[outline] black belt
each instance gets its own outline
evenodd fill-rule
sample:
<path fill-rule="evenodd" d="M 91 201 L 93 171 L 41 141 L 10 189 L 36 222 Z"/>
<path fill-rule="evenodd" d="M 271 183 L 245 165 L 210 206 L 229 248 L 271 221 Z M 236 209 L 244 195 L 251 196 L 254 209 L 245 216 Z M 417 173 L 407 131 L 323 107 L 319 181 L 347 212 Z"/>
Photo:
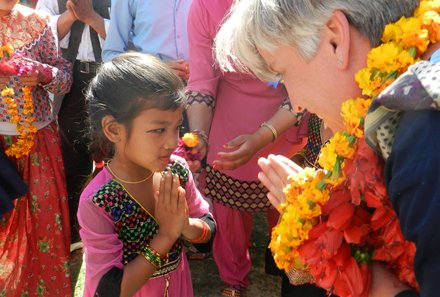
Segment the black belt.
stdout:
<path fill-rule="evenodd" d="M 85 62 L 77 60 L 76 59 L 74 66 L 74 71 L 77 71 L 81 73 L 88 74 L 95 74 L 97 70 L 102 63 L 100 62 Z"/>

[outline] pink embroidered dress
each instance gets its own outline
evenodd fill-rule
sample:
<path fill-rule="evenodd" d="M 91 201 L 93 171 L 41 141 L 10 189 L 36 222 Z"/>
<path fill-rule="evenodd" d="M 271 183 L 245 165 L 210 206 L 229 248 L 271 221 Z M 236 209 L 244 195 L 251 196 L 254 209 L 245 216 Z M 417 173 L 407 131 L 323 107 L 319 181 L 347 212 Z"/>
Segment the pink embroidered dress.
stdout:
<path fill-rule="evenodd" d="M 141 207 L 138 203 L 125 189 L 122 185 L 112 178 L 111 174 L 104 168 L 88 185 L 81 195 L 78 213 L 78 220 L 81 226 L 80 233 L 84 245 L 86 269 L 86 276 L 84 290 L 84 297 L 93 296 L 101 279 L 110 269 L 115 267 L 121 269 L 132 260 L 137 257 L 142 247 L 149 242 L 158 231 L 159 225 L 153 216 Z M 159 297 L 165 296 L 176 297 L 193 297 L 191 275 L 182 240 L 178 239 L 168 254 L 170 261 L 166 266 L 157 271 L 133 297 L 146 297 L 144 296 Z M 199 218 L 209 212 L 209 205 L 202 197 L 196 188 L 193 178 L 183 158 L 172 156 L 171 166 L 179 169 L 181 184 L 185 188 L 190 218 Z"/>
<path fill-rule="evenodd" d="M 56 94 L 68 92 L 71 84 L 70 64 L 62 58 L 57 48 L 57 42 L 48 24 L 48 18 L 27 7 L 17 4 L 10 14 L 0 18 L 0 46 L 11 44 L 16 52 L 51 70 L 53 79 L 50 83 L 33 87 L 32 94 L 34 107 L 35 125 L 38 130 L 34 138 L 34 143 L 30 154 L 17 160 L 10 158 L 15 163 L 22 179 L 28 184 L 29 192 L 15 201 L 15 208 L 0 219 L 0 295 L 9 297 L 22 296 L 72 296 L 69 266 L 70 246 L 70 238 L 69 217 L 64 172 L 56 124 L 52 120 L 49 92 Z M 0 103 L 0 148 L 5 149 L 16 141 L 16 125 L 11 123 L 5 104 Z M 14 88 L 15 93 L 14 98 L 18 103 L 19 113 L 23 112 L 22 85 L 19 77 L 12 77 L 6 86 Z"/>

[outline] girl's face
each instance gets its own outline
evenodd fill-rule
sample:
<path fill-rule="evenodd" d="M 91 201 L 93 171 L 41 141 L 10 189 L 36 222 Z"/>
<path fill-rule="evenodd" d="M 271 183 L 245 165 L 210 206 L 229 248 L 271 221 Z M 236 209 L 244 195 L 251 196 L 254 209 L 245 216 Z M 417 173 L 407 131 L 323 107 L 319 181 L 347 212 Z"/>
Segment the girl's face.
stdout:
<path fill-rule="evenodd" d="M 115 157 L 123 157 L 124 161 L 127 166 L 132 166 L 139 169 L 143 168 L 153 172 L 159 172 L 165 169 L 170 159 L 170 155 L 178 146 L 179 128 L 182 122 L 183 109 L 180 108 L 174 111 L 165 111 L 157 109 L 147 109 L 143 111 L 133 120 L 130 132 L 124 126 L 123 130 L 121 142 L 116 143 L 116 153 Z"/>
<path fill-rule="evenodd" d="M 0 17 L 5 15 L 9 14 L 9 13 L 14 7 L 18 2 L 20 0 L 0 0 Z"/>

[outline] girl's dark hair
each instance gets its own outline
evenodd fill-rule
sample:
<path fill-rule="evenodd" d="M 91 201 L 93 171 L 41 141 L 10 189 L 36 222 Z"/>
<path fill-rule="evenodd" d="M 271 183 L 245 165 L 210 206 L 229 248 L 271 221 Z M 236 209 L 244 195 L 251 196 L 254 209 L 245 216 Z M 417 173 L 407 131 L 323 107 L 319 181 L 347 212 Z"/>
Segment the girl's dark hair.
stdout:
<path fill-rule="evenodd" d="M 103 116 L 111 115 L 118 122 L 125 125 L 129 131 L 133 120 L 139 113 L 146 109 L 156 108 L 162 110 L 174 110 L 185 106 L 182 80 L 164 63 L 153 56 L 145 54 L 131 52 L 122 54 L 103 64 L 90 84 L 86 93 L 86 98 L 88 102 L 89 140 L 89 150 L 96 161 L 111 157 L 113 146 L 104 135 L 101 123 Z"/>

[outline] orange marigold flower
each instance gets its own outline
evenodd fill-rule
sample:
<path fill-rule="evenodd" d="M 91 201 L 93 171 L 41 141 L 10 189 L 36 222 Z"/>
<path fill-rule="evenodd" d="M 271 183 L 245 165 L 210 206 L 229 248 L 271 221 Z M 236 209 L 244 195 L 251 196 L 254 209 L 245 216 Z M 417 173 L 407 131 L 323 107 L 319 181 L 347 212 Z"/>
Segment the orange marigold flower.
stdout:
<path fill-rule="evenodd" d="M 182 138 L 182 140 L 187 147 L 191 148 L 197 146 L 199 143 L 199 139 L 197 135 L 193 133 L 185 133 Z"/>

